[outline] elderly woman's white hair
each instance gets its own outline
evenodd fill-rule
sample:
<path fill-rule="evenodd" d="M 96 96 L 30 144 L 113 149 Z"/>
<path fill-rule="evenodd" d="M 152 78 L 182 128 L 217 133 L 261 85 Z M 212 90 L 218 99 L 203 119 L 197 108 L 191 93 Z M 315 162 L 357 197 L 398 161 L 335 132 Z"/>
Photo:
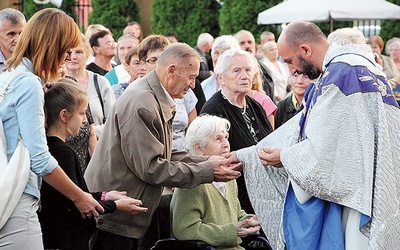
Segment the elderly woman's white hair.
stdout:
<path fill-rule="evenodd" d="M 206 114 L 202 114 L 204 115 L 199 116 L 192 121 L 187 130 L 185 138 L 186 147 L 192 154 L 196 154 L 195 146 L 198 144 L 202 147 L 205 147 L 211 138 L 216 132 L 224 130 L 229 131 L 230 123 L 227 119 L 216 116 Z"/>
<path fill-rule="evenodd" d="M 227 50 L 220 56 L 214 69 L 214 73 L 218 75 L 224 75 L 226 72 L 230 67 L 232 62 L 232 58 L 235 56 L 240 55 L 246 56 L 249 60 L 251 63 L 252 61 L 252 57 L 254 57 L 252 54 L 239 48 L 233 48 L 228 50 Z M 252 67 L 253 72 L 254 71 L 254 67 Z"/>
<path fill-rule="evenodd" d="M 340 45 L 353 44 L 366 44 L 366 40 L 362 32 L 356 28 L 342 28 L 334 31 L 329 34 L 327 38 L 329 42 L 334 42 Z"/>
<path fill-rule="evenodd" d="M 387 41 L 385 51 L 387 55 L 390 55 L 390 50 L 392 46 L 398 46 L 400 49 L 400 38 L 396 37 L 394 37 L 392 38 Z"/>
<path fill-rule="evenodd" d="M 223 35 L 221 36 L 216 38 L 212 46 L 211 55 L 215 54 L 214 53 L 215 49 L 227 50 L 233 48 L 239 48 L 240 46 L 236 38 L 235 38 L 231 35 Z"/>

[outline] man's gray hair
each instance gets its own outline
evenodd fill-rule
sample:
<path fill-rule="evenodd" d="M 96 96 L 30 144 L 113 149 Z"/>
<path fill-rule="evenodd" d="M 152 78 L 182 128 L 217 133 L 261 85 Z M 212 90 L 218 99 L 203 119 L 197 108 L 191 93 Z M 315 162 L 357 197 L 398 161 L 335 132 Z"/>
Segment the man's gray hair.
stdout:
<path fill-rule="evenodd" d="M 204 44 L 212 43 L 214 39 L 212 35 L 208 33 L 203 33 L 199 35 L 197 41 L 197 46 L 206 45 Z"/>
<path fill-rule="evenodd" d="M 336 43 L 340 45 L 353 44 L 366 44 L 366 39 L 361 31 L 356 28 L 339 28 L 341 29 L 337 29 L 329 34 L 327 38 L 329 42 L 333 42 Z"/>
<path fill-rule="evenodd" d="M 205 147 L 209 141 L 215 133 L 224 130 L 229 131 L 230 127 L 230 123 L 227 119 L 212 115 L 205 114 L 199 116 L 192 121 L 187 130 L 185 138 L 185 147 L 193 154 L 197 154 L 195 149 L 195 145 L 198 144 L 202 147 Z"/>
<path fill-rule="evenodd" d="M 201 59 L 199 53 L 187 44 L 183 43 L 174 43 L 167 46 L 166 46 L 164 51 L 161 54 L 156 63 L 157 67 L 159 66 L 164 67 L 170 65 L 168 64 L 174 63 L 182 67 L 190 67 L 193 65 L 189 64 L 191 58 L 196 58 L 200 63 Z"/>
<path fill-rule="evenodd" d="M 15 9 L 11 8 L 5 8 L 7 9 L 0 10 L 0 29 L 3 22 L 3 21 L 8 20 L 12 25 L 18 24 L 22 22 L 25 22 L 25 16 L 19 11 Z"/>
<path fill-rule="evenodd" d="M 269 31 L 264 31 L 260 36 L 260 40 L 262 40 L 268 36 L 273 35 L 275 38 L 275 34 Z"/>

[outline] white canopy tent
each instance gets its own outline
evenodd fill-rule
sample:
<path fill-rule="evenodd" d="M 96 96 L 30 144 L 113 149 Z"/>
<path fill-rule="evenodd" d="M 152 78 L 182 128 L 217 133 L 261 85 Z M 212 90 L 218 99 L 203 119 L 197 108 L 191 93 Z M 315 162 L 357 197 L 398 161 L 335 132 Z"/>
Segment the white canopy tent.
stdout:
<path fill-rule="evenodd" d="M 330 21 L 332 30 L 332 20 L 344 21 L 359 20 L 370 20 L 393 19 L 400 19 L 400 6 L 391 3 L 384 0 L 288 0 L 279 4 L 260 13 L 257 20 L 258 24 L 275 24 L 286 23 L 297 20 L 301 20 L 319 22 Z"/>

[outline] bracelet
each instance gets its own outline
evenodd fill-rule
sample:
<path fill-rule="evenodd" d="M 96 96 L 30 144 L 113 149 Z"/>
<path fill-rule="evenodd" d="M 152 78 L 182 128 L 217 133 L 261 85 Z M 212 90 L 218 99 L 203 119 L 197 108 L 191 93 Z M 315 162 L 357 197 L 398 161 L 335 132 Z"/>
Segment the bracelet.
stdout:
<path fill-rule="evenodd" d="M 103 191 L 101 195 L 101 196 L 100 200 L 103 201 L 107 198 L 106 197 L 107 192 L 105 191 Z"/>

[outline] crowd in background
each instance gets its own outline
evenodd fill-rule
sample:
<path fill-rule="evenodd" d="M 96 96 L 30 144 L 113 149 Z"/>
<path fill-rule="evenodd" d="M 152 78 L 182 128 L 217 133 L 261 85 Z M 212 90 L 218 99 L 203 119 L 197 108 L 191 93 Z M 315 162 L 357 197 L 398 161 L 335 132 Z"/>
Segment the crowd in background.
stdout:
<path fill-rule="evenodd" d="M 297 142 L 307 141 L 313 134 L 305 129 L 310 121 L 310 127 L 316 128 L 313 115 L 307 116 L 308 109 L 318 113 L 317 97 L 327 94 L 321 90 L 331 62 L 326 62 L 331 46 L 354 46 L 350 54 L 362 54 L 371 63 L 366 67 L 377 83 L 369 88 L 342 90 L 347 95 L 357 92 L 375 93 L 375 85 L 386 91 L 384 102 L 397 107 L 400 102 L 400 38 L 395 37 L 385 42 L 379 35 L 366 38 L 355 28 L 340 29 L 330 34 L 326 40 L 317 28 L 301 23 L 298 28 L 312 30 L 299 46 L 285 33 L 276 41 L 273 32 L 262 32 L 259 45 L 250 31 L 238 29 L 237 33 L 215 37 L 207 33 L 199 34 L 196 46 L 192 48 L 179 39 L 176 33 L 144 35 L 139 22 L 128 23 L 121 37 L 115 38 L 111 30 L 102 24 L 91 24 L 83 35 L 72 19 L 57 9 L 45 9 L 38 12 L 27 23 L 22 13 L 12 9 L 0 10 L 0 91 L 9 83 L 2 93 L 0 116 L 4 125 L 8 159 L 12 156 L 18 141 L 22 139 L 30 153 L 31 169 L 30 176 L 19 203 L 5 225 L 0 228 L 0 248 L 10 249 L 150 249 L 158 239 L 173 236 L 180 240 L 198 239 L 223 249 L 244 249 L 242 238 L 255 233 L 268 238 L 276 249 L 280 243 L 258 219 L 260 215 L 252 200 L 245 172 L 250 166 L 241 164 L 245 159 L 229 153 L 256 147 L 277 130 L 290 130 L 284 124 L 296 116 L 300 125 Z M 264 165 L 289 167 L 291 163 L 284 154 L 274 162 L 260 155 Z M 288 199 L 297 192 L 295 174 L 289 177 Z M 288 235 L 285 239 L 288 249 L 296 249 L 297 237 Z M 372 218 L 371 213 L 356 210 L 362 214 L 357 222 Z M 358 248 L 369 242 L 360 236 Z M 281 152 L 262 151 L 271 157 Z M 20 216 L 29 211 L 27 222 Z M 321 39 L 321 45 L 314 45 L 313 40 Z M 331 204 L 349 204 L 334 200 Z M 330 71 L 330 76 L 340 73 Z M 296 32 L 289 26 L 288 32 Z M 376 107 L 384 105 L 377 101 Z"/>

